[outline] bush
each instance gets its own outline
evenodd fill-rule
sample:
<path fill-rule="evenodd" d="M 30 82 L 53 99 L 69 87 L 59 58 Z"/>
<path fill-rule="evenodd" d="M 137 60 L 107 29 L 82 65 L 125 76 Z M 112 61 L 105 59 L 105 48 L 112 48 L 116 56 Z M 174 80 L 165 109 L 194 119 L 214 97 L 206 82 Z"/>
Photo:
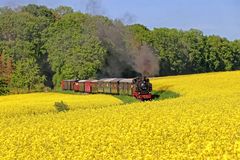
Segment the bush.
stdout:
<path fill-rule="evenodd" d="M 54 107 L 55 105 L 56 110 L 59 112 L 65 112 L 69 110 L 69 106 L 67 104 L 63 103 L 63 101 L 59 102 L 55 102 Z"/>

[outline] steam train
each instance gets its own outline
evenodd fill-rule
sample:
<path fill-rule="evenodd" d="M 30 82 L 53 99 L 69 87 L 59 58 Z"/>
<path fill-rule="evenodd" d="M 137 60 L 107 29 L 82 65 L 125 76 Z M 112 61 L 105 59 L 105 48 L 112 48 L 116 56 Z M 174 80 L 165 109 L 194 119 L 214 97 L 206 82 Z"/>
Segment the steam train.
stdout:
<path fill-rule="evenodd" d="M 153 96 L 152 95 L 151 93 L 152 89 L 152 84 L 150 83 L 148 78 L 144 77 L 139 77 L 130 79 L 118 78 L 108 78 L 97 80 L 63 80 L 61 83 L 62 90 L 71 90 L 76 92 L 89 93 L 101 93 L 106 94 L 123 95 L 127 95 L 132 96 L 140 100 L 151 100 Z"/>

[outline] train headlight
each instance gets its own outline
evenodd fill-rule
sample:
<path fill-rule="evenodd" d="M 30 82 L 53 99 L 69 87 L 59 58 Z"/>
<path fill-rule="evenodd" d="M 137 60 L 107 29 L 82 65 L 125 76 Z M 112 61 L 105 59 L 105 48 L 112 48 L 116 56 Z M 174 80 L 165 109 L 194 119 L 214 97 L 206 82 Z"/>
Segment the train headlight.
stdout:
<path fill-rule="evenodd" d="M 140 86 L 141 90 L 147 90 L 147 85 L 145 81 L 143 81 Z"/>

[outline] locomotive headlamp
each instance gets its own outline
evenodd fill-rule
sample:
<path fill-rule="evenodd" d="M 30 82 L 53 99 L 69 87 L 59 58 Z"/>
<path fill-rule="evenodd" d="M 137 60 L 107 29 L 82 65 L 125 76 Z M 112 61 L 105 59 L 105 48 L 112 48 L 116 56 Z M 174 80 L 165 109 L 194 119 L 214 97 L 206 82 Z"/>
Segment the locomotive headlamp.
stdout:
<path fill-rule="evenodd" d="M 145 81 L 144 80 L 141 84 L 141 89 L 143 90 L 147 90 L 147 86 Z"/>

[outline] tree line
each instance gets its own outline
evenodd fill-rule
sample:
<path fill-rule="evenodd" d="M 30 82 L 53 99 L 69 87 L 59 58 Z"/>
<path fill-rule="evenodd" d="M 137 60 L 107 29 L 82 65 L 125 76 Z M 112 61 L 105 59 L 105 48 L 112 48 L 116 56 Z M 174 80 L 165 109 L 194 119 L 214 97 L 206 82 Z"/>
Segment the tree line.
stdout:
<path fill-rule="evenodd" d="M 61 6 L 55 9 L 48 8 L 45 6 L 31 4 L 29 5 L 20 7 L 13 9 L 6 7 L 0 8 L 0 87 L 0 94 L 4 94 L 10 90 L 14 90 L 18 92 L 21 90 L 41 90 L 45 87 L 54 88 L 58 88 L 62 79 L 82 79 L 108 77 L 133 77 L 141 74 L 141 68 L 145 63 L 150 69 L 152 62 L 157 63 L 157 72 L 149 73 L 149 76 L 161 76 L 221 71 L 239 70 L 240 66 L 240 40 L 230 41 L 227 39 L 216 35 L 206 36 L 199 30 L 193 29 L 186 31 L 174 29 L 162 28 L 155 28 L 151 30 L 142 24 L 124 25 L 120 20 L 112 20 L 103 16 L 94 16 L 74 11 L 71 7 Z M 152 52 L 154 61 L 151 61 L 151 56 L 143 52 Z"/>

